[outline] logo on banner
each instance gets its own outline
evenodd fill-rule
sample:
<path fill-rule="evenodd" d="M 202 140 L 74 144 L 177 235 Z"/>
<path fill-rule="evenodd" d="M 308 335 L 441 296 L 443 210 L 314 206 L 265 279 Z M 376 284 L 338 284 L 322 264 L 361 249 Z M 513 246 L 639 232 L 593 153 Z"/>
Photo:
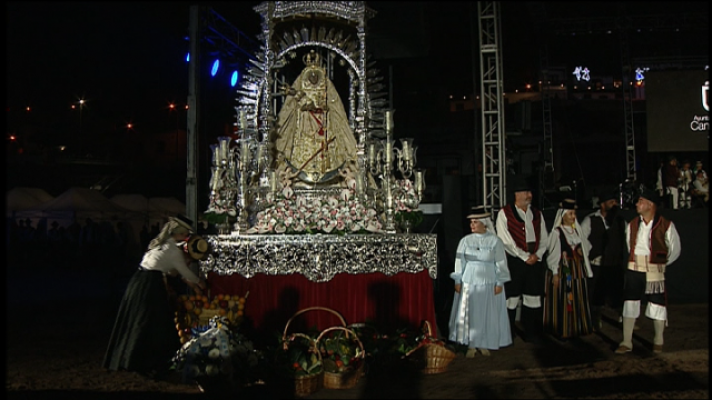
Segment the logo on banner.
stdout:
<path fill-rule="evenodd" d="M 709 115 L 695 115 L 692 120 L 690 124 L 690 129 L 693 131 L 709 131 Z M 708 112 L 709 111 L 708 98 L 709 81 L 706 81 L 701 87 L 701 103 L 704 110 Z"/>

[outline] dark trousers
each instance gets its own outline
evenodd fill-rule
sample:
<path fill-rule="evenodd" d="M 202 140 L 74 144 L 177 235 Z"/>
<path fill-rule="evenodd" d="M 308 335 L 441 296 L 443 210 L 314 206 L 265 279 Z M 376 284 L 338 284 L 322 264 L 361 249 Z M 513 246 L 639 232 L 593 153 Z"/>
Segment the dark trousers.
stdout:
<path fill-rule="evenodd" d="M 589 297 L 592 308 L 598 308 L 607 305 L 614 309 L 621 310 L 623 303 L 624 269 L 621 265 L 610 265 L 596 266 L 592 264 L 593 277 L 588 280 Z"/>
<path fill-rule="evenodd" d="M 545 270 L 542 262 L 538 262 L 533 265 L 529 265 L 519 258 L 507 255 L 508 267 L 510 271 L 511 280 L 504 285 L 507 298 L 519 297 L 524 295 L 531 296 L 538 296 L 543 306 L 544 282 Z M 535 337 L 540 335 L 543 330 L 543 307 L 532 308 L 523 304 L 521 311 L 521 320 L 525 333 L 526 337 Z M 515 329 L 514 322 L 514 317 L 516 310 L 508 310 L 512 333 Z"/>

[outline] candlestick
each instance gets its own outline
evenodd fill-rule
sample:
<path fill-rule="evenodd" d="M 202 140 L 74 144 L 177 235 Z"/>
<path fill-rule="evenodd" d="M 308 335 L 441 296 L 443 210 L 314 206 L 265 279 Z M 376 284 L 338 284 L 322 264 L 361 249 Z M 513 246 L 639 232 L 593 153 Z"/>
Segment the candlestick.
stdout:
<path fill-rule="evenodd" d="M 415 184 L 416 190 L 420 196 L 424 188 L 423 185 L 423 180 L 424 176 L 422 170 L 416 170 L 415 173 Z"/>

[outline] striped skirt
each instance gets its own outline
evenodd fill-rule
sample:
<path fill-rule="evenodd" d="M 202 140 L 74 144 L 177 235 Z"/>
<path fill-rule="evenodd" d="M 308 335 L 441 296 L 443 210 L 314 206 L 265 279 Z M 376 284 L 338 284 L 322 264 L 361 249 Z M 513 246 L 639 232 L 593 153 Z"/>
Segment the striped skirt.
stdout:
<path fill-rule="evenodd" d="M 581 257 L 577 254 L 571 258 L 562 259 L 559 266 L 560 281 L 558 287 L 553 286 L 552 272 L 547 269 L 545 284 L 544 315 L 544 328 L 546 332 L 558 338 L 563 339 L 586 335 L 593 332 L 593 327 L 590 309 L 584 263 Z M 567 274 L 563 273 L 564 261 L 569 265 L 571 271 Z"/>

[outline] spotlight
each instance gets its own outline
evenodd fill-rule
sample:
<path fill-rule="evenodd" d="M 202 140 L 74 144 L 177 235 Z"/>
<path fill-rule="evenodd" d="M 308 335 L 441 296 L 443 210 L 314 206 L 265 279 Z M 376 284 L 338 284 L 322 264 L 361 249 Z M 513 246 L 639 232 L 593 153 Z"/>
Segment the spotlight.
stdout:
<path fill-rule="evenodd" d="M 233 71 L 230 82 L 232 88 L 233 87 L 234 87 L 238 81 L 239 75 L 237 71 Z"/>
<path fill-rule="evenodd" d="M 217 74 L 219 67 L 220 63 L 219 59 L 216 59 L 213 64 L 212 67 L 211 72 L 211 76 L 213 77 Z"/>
<path fill-rule="evenodd" d="M 189 62 L 190 60 L 190 55 L 189 51 L 186 55 L 186 62 Z"/>

